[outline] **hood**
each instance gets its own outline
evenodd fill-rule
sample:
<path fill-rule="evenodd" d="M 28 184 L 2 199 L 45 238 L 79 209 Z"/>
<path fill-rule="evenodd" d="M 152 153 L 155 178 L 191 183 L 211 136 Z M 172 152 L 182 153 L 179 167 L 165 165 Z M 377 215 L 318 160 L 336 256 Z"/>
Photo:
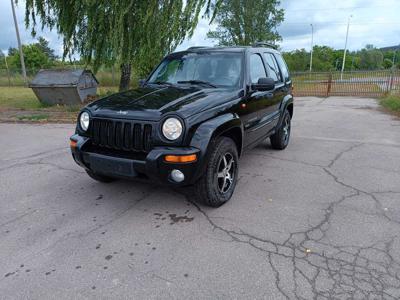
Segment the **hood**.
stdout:
<path fill-rule="evenodd" d="M 153 87 L 147 86 L 120 93 L 114 94 L 91 103 L 88 107 L 94 116 L 98 116 L 118 118 L 128 118 L 155 121 L 159 120 L 163 115 L 171 112 L 175 112 L 185 118 L 205 110 L 222 104 L 230 100 L 236 99 L 240 90 L 236 90 L 221 88 L 208 88 L 206 89 L 194 86 L 183 87 L 173 86 L 161 86 Z"/>

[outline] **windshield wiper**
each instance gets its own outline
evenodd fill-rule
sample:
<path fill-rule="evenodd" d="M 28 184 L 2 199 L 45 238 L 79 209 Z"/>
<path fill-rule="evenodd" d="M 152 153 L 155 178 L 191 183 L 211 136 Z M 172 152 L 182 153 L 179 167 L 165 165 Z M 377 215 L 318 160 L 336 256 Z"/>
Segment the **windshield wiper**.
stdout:
<path fill-rule="evenodd" d="M 173 86 L 173 84 L 169 82 L 165 81 L 158 81 L 154 82 L 148 82 L 151 84 L 164 85 Z"/>
<path fill-rule="evenodd" d="M 217 86 L 209 82 L 201 80 L 187 80 L 185 81 L 177 81 L 178 84 L 182 84 L 186 83 L 193 84 L 200 84 L 207 85 L 211 87 L 216 88 Z"/>

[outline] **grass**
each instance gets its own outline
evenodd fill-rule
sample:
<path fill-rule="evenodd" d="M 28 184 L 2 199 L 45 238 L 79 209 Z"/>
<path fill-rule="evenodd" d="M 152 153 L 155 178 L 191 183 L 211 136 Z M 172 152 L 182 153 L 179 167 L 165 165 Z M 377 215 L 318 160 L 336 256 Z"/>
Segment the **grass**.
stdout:
<path fill-rule="evenodd" d="M 0 109 L 13 109 L 32 110 L 41 109 L 47 107 L 40 102 L 38 100 L 33 92 L 30 88 L 20 87 L 0 87 Z"/>
<path fill-rule="evenodd" d="M 17 116 L 17 119 L 20 121 L 47 121 L 50 117 L 50 115 L 48 114 L 41 114 L 37 115 L 31 114 L 33 115 L 23 115 Z"/>
<path fill-rule="evenodd" d="M 398 95 L 390 95 L 382 99 L 381 100 L 380 102 L 383 107 L 392 112 L 399 113 L 400 113 L 400 96 Z"/>

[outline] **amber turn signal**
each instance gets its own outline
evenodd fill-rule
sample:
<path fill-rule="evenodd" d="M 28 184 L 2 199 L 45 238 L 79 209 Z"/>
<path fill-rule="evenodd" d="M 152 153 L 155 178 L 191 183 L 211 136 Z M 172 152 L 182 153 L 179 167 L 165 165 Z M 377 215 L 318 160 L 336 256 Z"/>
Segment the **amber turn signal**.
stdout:
<path fill-rule="evenodd" d="M 165 161 L 171 163 L 185 163 L 194 162 L 197 160 L 197 156 L 196 154 L 193 154 L 189 155 L 166 155 L 164 158 Z"/>
<path fill-rule="evenodd" d="M 71 140 L 70 141 L 70 146 L 71 148 L 75 148 L 77 145 L 77 141 Z"/>

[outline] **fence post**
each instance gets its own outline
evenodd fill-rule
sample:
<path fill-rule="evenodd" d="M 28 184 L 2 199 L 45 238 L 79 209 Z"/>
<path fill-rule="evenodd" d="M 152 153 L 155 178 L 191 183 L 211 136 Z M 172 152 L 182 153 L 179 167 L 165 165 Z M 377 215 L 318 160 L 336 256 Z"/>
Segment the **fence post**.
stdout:
<path fill-rule="evenodd" d="M 330 72 L 328 76 L 328 83 L 327 88 L 326 97 L 330 97 L 329 96 L 331 92 L 332 78 L 332 72 Z"/>
<path fill-rule="evenodd" d="M 10 73 L 7 61 L 7 59 L 6 55 L 4 55 L 6 70 L 7 68 L 7 74 L 9 87 L 11 87 L 11 84 Z"/>

